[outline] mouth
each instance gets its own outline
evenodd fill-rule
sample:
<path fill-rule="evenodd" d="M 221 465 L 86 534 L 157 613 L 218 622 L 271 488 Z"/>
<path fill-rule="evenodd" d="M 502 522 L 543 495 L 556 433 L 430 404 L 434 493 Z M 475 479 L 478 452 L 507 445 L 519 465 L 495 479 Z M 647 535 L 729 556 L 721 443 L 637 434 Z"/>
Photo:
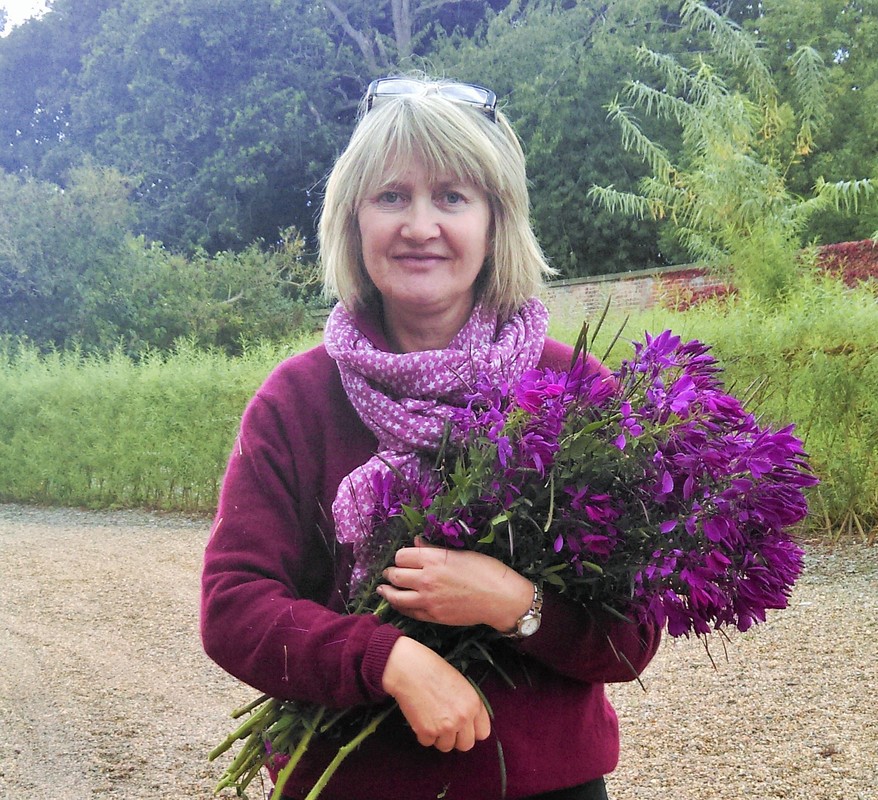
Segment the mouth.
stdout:
<path fill-rule="evenodd" d="M 437 253 L 417 252 L 404 252 L 392 256 L 393 261 L 403 266 L 418 267 L 422 267 L 429 266 L 440 263 L 446 260 L 445 256 Z"/>
<path fill-rule="evenodd" d="M 445 255 L 437 252 L 419 251 L 403 251 L 394 255 L 393 258 L 407 260 L 409 259 L 414 260 L 422 259 L 427 260 L 437 260 L 444 259 Z"/>

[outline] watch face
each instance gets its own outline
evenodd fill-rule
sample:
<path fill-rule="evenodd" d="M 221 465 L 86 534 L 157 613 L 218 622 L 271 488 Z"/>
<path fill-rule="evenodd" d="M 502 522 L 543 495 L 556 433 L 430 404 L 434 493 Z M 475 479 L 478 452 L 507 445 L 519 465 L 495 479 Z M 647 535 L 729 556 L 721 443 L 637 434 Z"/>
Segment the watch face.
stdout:
<path fill-rule="evenodd" d="M 525 637 L 531 636 L 539 629 L 541 620 L 539 616 L 533 615 L 535 616 L 529 616 L 521 620 L 519 627 L 519 632 L 520 636 Z"/>

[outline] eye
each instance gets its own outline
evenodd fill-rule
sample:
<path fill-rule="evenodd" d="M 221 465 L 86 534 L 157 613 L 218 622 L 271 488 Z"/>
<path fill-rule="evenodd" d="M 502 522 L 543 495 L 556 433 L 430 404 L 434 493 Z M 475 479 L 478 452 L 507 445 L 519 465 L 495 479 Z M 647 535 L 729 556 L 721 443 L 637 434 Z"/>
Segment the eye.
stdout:
<path fill-rule="evenodd" d="M 469 195 L 465 188 L 443 188 L 438 194 L 438 202 L 447 208 L 451 208 L 468 205 L 469 200 Z"/>
<path fill-rule="evenodd" d="M 390 205 L 399 203 L 402 199 L 400 192 L 393 190 L 386 190 L 379 195 L 377 199 L 379 203 Z"/>

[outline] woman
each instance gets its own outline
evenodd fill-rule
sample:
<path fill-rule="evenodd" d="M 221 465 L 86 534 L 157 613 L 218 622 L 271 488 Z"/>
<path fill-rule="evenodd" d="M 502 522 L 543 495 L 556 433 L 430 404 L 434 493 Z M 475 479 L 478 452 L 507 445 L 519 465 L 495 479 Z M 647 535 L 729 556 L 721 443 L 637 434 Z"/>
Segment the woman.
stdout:
<path fill-rule="evenodd" d="M 548 269 L 530 228 L 523 151 L 491 92 L 477 86 L 389 78 L 370 84 L 359 125 L 329 178 L 320 225 L 320 243 L 327 290 L 340 299 L 326 326 L 325 344 L 280 364 L 248 405 L 230 462 L 204 564 L 201 632 L 207 653 L 234 676 L 267 694 L 341 708 L 396 701 L 401 709 L 345 761 L 322 794 L 328 800 L 500 800 L 504 777 L 498 757 L 498 741 L 505 759 L 506 798 L 606 798 L 603 776 L 616 766 L 619 742 L 616 717 L 604 694 L 604 682 L 629 680 L 646 666 L 658 646 L 659 630 L 614 621 L 534 584 L 487 555 L 417 546 L 400 549 L 380 591 L 390 604 L 408 616 L 454 626 L 489 625 L 509 637 L 496 655 L 517 684 L 515 689 L 492 673 L 480 684 L 494 717 L 467 679 L 433 651 L 373 617 L 344 611 L 371 497 L 368 490 L 373 474 L 394 468 L 414 477 L 437 447 L 450 409 L 462 404 L 468 377 L 479 371 L 510 382 L 534 366 L 568 367 L 571 349 L 546 338 L 547 313 L 534 297 Z M 317 741 L 287 783 L 286 796 L 303 797 L 338 745 Z"/>

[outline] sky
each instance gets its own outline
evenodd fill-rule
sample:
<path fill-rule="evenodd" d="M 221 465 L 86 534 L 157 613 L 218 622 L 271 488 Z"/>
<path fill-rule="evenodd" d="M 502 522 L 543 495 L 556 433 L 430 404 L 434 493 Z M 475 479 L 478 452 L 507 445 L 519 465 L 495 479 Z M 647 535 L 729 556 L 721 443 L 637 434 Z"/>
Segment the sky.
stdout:
<path fill-rule="evenodd" d="M 0 7 L 4 7 L 7 12 L 7 27 L 5 33 L 10 27 L 20 23 L 44 10 L 47 4 L 46 0 L 0 0 Z"/>

